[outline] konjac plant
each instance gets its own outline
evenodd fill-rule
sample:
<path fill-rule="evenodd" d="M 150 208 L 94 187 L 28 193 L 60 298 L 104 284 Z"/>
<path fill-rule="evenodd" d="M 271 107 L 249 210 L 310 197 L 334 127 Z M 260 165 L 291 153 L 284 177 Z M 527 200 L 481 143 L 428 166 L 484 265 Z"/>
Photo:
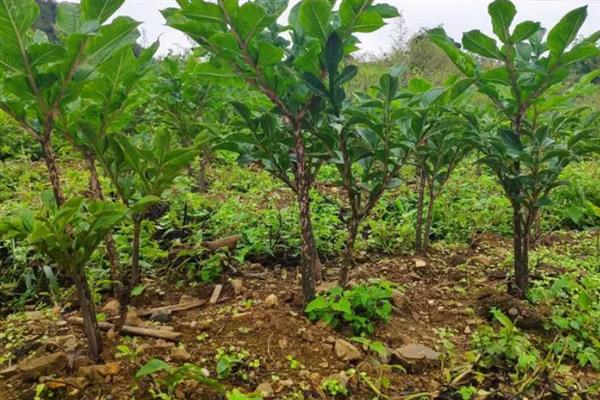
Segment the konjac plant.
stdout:
<path fill-rule="evenodd" d="M 514 282 L 519 295 L 526 296 L 529 286 L 529 250 L 531 242 L 531 230 L 541 208 L 549 204 L 551 191 L 560 184 L 559 177 L 564 167 L 590 149 L 585 142 L 594 136 L 592 125 L 581 124 L 581 119 L 574 121 L 563 108 L 544 101 L 553 88 L 562 83 L 566 89 L 569 85 L 569 75 L 577 63 L 600 55 L 597 43 L 600 38 L 600 31 L 584 39 L 576 41 L 578 33 L 587 16 L 587 7 L 580 7 L 568 13 L 547 33 L 537 22 L 525 21 L 512 26 L 517 10 L 510 0 L 496 0 L 489 5 L 493 31 L 498 40 L 477 30 L 466 32 L 462 39 L 463 50 L 440 28 L 429 31 L 429 38 L 444 51 L 471 83 L 491 101 L 499 120 L 491 134 L 481 132 L 476 142 L 483 157 L 480 161 L 492 170 L 510 202 L 513 212 L 513 244 Z M 470 52 L 481 58 L 489 68 L 484 68 Z"/>
<path fill-rule="evenodd" d="M 284 167 L 284 173 L 277 175 L 295 191 L 299 210 L 301 231 L 302 279 L 303 296 L 307 302 L 315 295 L 315 277 L 319 278 L 318 258 L 312 228 L 309 193 L 317 168 L 311 168 L 318 154 L 310 152 L 314 141 L 307 123 L 324 117 L 317 106 L 318 98 L 305 78 L 307 72 L 322 80 L 329 74 L 326 42 L 335 34 L 343 45 L 343 57 L 347 56 L 357 50 L 358 40 L 353 33 L 375 31 L 384 25 L 384 19 L 398 16 L 396 9 L 384 4 L 375 5 L 372 0 L 342 0 L 337 11 L 329 0 L 302 0 L 290 8 L 287 23 L 281 26 L 278 21 L 284 12 L 288 11 L 288 1 L 250 1 L 240 5 L 237 1 L 220 0 L 215 3 L 198 0 L 181 0 L 178 9 L 163 10 L 168 25 L 185 33 L 205 49 L 207 61 L 203 67 L 204 74 L 214 79 L 241 78 L 264 94 L 270 102 L 272 120 L 266 120 L 267 125 L 260 127 L 260 136 L 272 136 L 288 156 L 289 166 Z M 271 158 L 274 166 L 280 160 Z"/>

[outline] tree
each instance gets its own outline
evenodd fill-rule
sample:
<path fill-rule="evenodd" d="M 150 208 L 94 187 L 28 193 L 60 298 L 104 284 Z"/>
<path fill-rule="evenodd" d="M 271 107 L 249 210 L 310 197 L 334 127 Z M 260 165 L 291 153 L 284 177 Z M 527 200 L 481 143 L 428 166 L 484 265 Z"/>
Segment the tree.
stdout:
<path fill-rule="evenodd" d="M 80 91 L 80 100 L 63 108 L 57 118 L 57 128 L 63 135 L 81 154 L 90 177 L 89 184 L 92 197 L 98 200 L 104 200 L 104 195 L 98 174 L 97 165 L 98 154 L 102 154 L 104 149 L 108 134 L 121 128 L 134 117 L 130 110 L 140 101 L 140 97 L 130 95 L 154 63 L 153 57 L 158 47 L 158 42 L 154 44 L 136 56 L 131 46 L 118 51 L 107 61 L 98 67 L 97 74 L 88 80 L 87 85 Z M 107 254 L 111 265 L 111 276 L 116 295 L 119 278 L 119 262 L 115 244 L 111 234 L 106 237 Z"/>
<path fill-rule="evenodd" d="M 85 268 L 92 255 L 108 232 L 126 216 L 126 208 L 121 205 L 110 202 L 96 201 L 87 201 L 78 197 L 70 199 L 59 207 L 51 194 L 46 192 L 42 197 L 44 207 L 36 217 L 31 211 L 25 211 L 17 216 L 5 219 L 0 226 L 0 231 L 6 235 L 25 238 L 28 242 L 50 258 L 56 266 L 74 281 L 78 296 L 84 324 L 84 328 L 88 341 L 91 356 L 95 361 L 99 361 L 102 351 L 102 341 L 97 321 L 94 302 L 85 273 Z"/>
<path fill-rule="evenodd" d="M 372 0 L 342 0 L 338 11 L 333 10 L 333 3 L 326 0 L 303 0 L 290 9 L 287 26 L 280 26 L 277 21 L 287 8 L 287 1 L 250 1 L 240 5 L 234 1 L 219 0 L 216 4 L 199 0 L 181 0 L 179 9 L 168 9 L 163 11 L 168 25 L 187 34 L 206 50 L 211 62 L 203 65 L 203 72 L 214 79 L 240 77 L 263 93 L 271 102 L 274 119 L 264 118 L 266 129 L 259 134 L 283 139 L 277 145 L 284 148 L 290 162 L 289 166 L 279 177 L 296 192 L 301 224 L 302 284 L 305 301 L 314 297 L 314 275 L 317 270 L 317 254 L 312 228 L 309 191 L 314 179 L 310 149 L 313 139 L 306 128 L 307 119 L 318 119 L 322 116 L 315 107 L 315 97 L 304 78 L 304 74 L 308 72 L 322 79 L 328 74 L 328 55 L 325 50 L 327 41 L 333 33 L 337 35 L 343 44 L 343 54 L 348 55 L 356 50 L 358 41 L 353 32 L 372 32 L 384 25 L 384 18 L 399 16 L 395 8 L 383 4 L 374 6 Z M 241 107 L 245 120 L 253 120 L 250 111 Z M 275 168 L 279 161 L 273 157 L 267 157 Z"/>
<path fill-rule="evenodd" d="M 489 6 L 493 29 L 502 46 L 498 47 L 497 41 L 477 30 L 467 32 L 463 35 L 462 44 L 465 49 L 493 62 L 496 66 L 482 70 L 473 57 L 458 48 L 442 29 L 435 29 L 429 32 L 430 39 L 443 50 L 467 78 L 484 94 L 490 99 L 502 121 L 497 127 L 493 135 L 481 134 L 477 141 L 478 148 L 484 156 L 481 161 L 491 168 L 509 199 L 513 209 L 513 233 L 514 273 L 517 290 L 521 296 L 525 296 L 529 286 L 528 256 L 531 227 L 541 208 L 550 202 L 550 193 L 559 183 L 559 176 L 564 167 L 587 149 L 582 142 L 592 134 L 592 129 L 581 125 L 550 103 L 542 107 L 546 95 L 552 87 L 567 79 L 570 71 L 577 62 L 599 56 L 600 50 L 596 44 L 600 37 L 600 31 L 572 46 L 578 32 L 587 16 L 587 7 L 580 7 L 566 14 L 546 35 L 538 22 L 524 21 L 511 28 L 516 12 L 515 6 L 508 0 L 495 0 Z M 567 122 L 576 124 L 566 131 L 562 128 Z"/>
<path fill-rule="evenodd" d="M 223 122 L 228 122 L 231 114 L 229 103 L 234 97 L 232 93 L 237 87 L 231 88 L 214 84 L 204 75 L 197 73 L 198 59 L 192 55 L 187 55 L 183 57 L 170 56 L 161 60 L 150 79 L 147 86 L 148 108 L 144 113 L 144 117 L 152 124 L 160 124 L 180 138 L 181 146 L 188 147 L 195 143 L 199 149 L 199 163 L 196 173 L 190 167 L 190 176 L 195 175 L 196 189 L 200 192 L 204 192 L 207 187 L 206 171 L 212 156 L 212 146 L 217 142 L 217 138 L 227 132 L 227 125 Z"/>
<path fill-rule="evenodd" d="M 342 60 L 343 54 L 342 43 L 336 35 L 331 35 L 325 50 L 329 55 L 327 76 L 328 82 L 324 83 L 314 75 L 308 73 L 305 78 L 316 95 L 320 97 L 327 106 L 326 118 L 321 121 L 310 121 L 310 130 L 314 136 L 320 139 L 329 156 L 328 161 L 337 167 L 340 177 L 340 186 L 345 190 L 350 208 L 350 214 L 346 222 L 347 234 L 342 267 L 340 271 L 339 284 L 343 287 L 347 286 L 349 269 L 354 265 L 354 246 L 361 222 L 368 216 L 386 190 L 396 186 L 399 182 L 396 175 L 410 154 L 410 149 L 406 144 L 404 130 L 399 129 L 400 122 L 406 115 L 398 104 L 399 86 L 399 76 L 404 70 L 394 70 L 392 74 L 383 74 L 372 98 L 363 94 L 363 103 L 354 108 L 351 103 L 344 101 L 346 96 L 342 87 L 356 72 L 356 66 L 348 65 L 338 72 L 338 65 Z"/>
<path fill-rule="evenodd" d="M 419 253 L 424 253 L 428 250 L 431 227 L 433 222 L 434 203 L 456 167 L 471 150 L 470 135 L 472 129 L 471 120 L 472 114 L 466 110 L 465 103 L 464 88 L 471 85 L 468 81 L 451 78 L 445 86 L 435 87 L 428 81 L 420 78 L 414 78 L 409 82 L 406 97 L 412 116 L 408 136 L 408 140 L 412 145 L 415 154 L 414 158 L 418 181 L 417 219 L 415 229 L 415 250 Z"/>
<path fill-rule="evenodd" d="M 34 0 L 0 0 L 0 69 L 1 87 L 0 108 L 17 121 L 41 145 L 56 203 L 60 206 L 64 201 L 57 161 L 52 145 L 52 135 L 55 129 L 56 118 L 62 108 L 77 99 L 83 86 L 90 78 L 99 66 L 109 58 L 113 52 L 132 44 L 137 37 L 138 23 L 129 18 L 118 17 L 109 24 L 102 25 L 120 6 L 124 0 L 83 0 L 80 5 L 65 2 L 57 6 L 57 29 L 61 43 L 51 43 L 45 35 L 38 30 L 34 35 L 30 30 L 38 17 L 39 9 Z"/>

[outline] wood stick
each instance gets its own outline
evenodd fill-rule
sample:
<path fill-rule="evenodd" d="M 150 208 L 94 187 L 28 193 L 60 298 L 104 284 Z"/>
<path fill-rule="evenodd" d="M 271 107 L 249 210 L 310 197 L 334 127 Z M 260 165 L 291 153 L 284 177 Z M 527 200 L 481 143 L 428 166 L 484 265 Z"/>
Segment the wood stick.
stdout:
<path fill-rule="evenodd" d="M 137 336 L 144 336 L 158 338 L 173 341 L 177 341 L 180 337 L 182 333 L 161 329 L 145 328 L 132 326 L 128 325 L 124 325 L 122 329 L 122 333 L 129 334 Z M 114 328 L 114 324 L 106 322 L 98 322 L 99 328 L 104 331 L 108 331 Z M 66 319 L 68 322 L 79 325 L 83 325 L 83 319 L 79 317 L 71 317 Z"/>
<path fill-rule="evenodd" d="M 199 307 L 206 303 L 206 300 L 197 299 L 189 302 L 170 305 L 163 306 L 145 310 L 139 310 L 137 313 L 138 316 L 143 317 L 149 316 L 155 313 L 166 311 L 169 312 L 175 312 L 188 310 L 194 308 Z"/>
<path fill-rule="evenodd" d="M 223 287 L 223 285 L 221 284 L 217 284 L 214 289 L 210 299 L 209 301 L 211 304 L 215 304 L 218 300 Z"/>

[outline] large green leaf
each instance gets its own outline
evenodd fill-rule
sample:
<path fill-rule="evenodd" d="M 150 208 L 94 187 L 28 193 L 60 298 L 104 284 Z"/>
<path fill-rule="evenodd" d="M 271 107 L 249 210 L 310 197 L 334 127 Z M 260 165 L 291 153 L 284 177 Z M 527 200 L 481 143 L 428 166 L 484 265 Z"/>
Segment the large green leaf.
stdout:
<path fill-rule="evenodd" d="M 81 14 L 85 20 L 96 20 L 100 23 L 102 23 L 109 19 L 122 5 L 126 0 L 81 0 Z"/>
<path fill-rule="evenodd" d="M 511 40 L 514 44 L 528 39 L 540 30 L 540 23 L 531 21 L 524 21 L 518 24 L 517 24 L 511 36 Z"/>
<path fill-rule="evenodd" d="M 372 0 L 343 0 L 340 5 L 339 12 L 342 29 L 347 32 L 371 32 L 380 28 L 384 23 L 382 14 L 387 15 L 391 15 L 389 9 L 381 9 L 371 8 Z"/>
<path fill-rule="evenodd" d="M 83 61 L 77 71 L 76 79 L 81 80 L 86 78 L 101 64 L 109 59 L 115 53 L 126 47 L 133 45 L 140 34 L 137 30 L 139 23 L 128 17 L 118 17 L 108 25 L 102 26 L 97 35 L 91 38 L 83 51 Z"/>
<path fill-rule="evenodd" d="M 587 5 L 573 10 L 565 15 L 550 31 L 548 34 L 547 42 L 551 57 L 555 60 L 560 56 L 573 41 L 576 37 L 587 16 Z"/>
<path fill-rule="evenodd" d="M 305 34 L 319 39 L 323 43 L 325 43 L 331 30 L 329 22 L 331 17 L 331 3 L 327 0 L 303 0 L 299 10 L 299 24 Z"/>
<path fill-rule="evenodd" d="M 498 48 L 494 39 L 484 34 L 478 30 L 473 30 L 463 34 L 462 41 L 464 48 L 475 53 L 488 58 L 498 59 L 502 59 L 502 56 Z"/>
<path fill-rule="evenodd" d="M 240 7 L 233 19 L 236 31 L 242 40 L 247 43 L 255 36 L 259 34 L 274 21 L 274 17 L 272 15 L 268 15 L 264 8 L 252 2 L 247 2 Z"/>
<path fill-rule="evenodd" d="M 516 9 L 513 3 L 508 0 L 494 0 L 488 7 L 488 12 L 492 19 L 493 30 L 500 40 L 506 43 L 509 41 L 510 37 L 509 29 L 516 14 Z"/>
<path fill-rule="evenodd" d="M 25 75 L 28 73 L 27 49 L 29 42 L 27 32 L 38 16 L 39 9 L 34 0 L 0 0 L 0 66 L 9 73 L 19 73 Z"/>
<path fill-rule="evenodd" d="M 477 68 L 474 59 L 464 52 L 457 48 L 456 44 L 450 39 L 442 28 L 437 28 L 429 31 L 428 36 L 430 40 L 443 50 L 458 68 L 462 72 L 469 77 L 475 77 Z"/>

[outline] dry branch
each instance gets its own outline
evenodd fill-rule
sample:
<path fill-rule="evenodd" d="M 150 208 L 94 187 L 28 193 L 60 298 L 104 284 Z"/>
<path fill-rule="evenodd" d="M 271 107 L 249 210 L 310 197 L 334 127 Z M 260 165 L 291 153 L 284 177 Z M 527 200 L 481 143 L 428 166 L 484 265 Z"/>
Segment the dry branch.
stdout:
<path fill-rule="evenodd" d="M 128 325 L 124 325 L 121 331 L 123 333 L 138 336 L 144 336 L 158 338 L 173 341 L 177 341 L 180 337 L 182 333 L 167 330 L 163 329 L 158 329 L 137 327 Z M 98 322 L 99 329 L 104 331 L 108 331 L 114 328 L 114 324 L 106 322 Z M 68 322 L 79 325 L 83 325 L 83 319 L 79 317 L 71 317 L 67 319 Z"/>

